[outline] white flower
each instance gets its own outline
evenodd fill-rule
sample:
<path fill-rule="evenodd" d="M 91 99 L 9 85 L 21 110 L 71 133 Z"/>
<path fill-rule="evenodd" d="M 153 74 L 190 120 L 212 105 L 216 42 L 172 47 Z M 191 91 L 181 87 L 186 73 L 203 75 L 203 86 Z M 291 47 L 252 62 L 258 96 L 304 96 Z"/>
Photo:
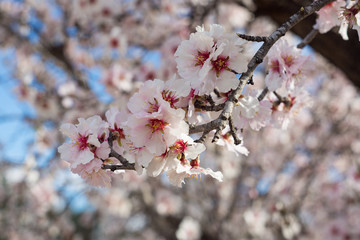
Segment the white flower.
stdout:
<path fill-rule="evenodd" d="M 169 147 L 169 149 L 163 154 L 152 159 L 147 168 L 148 175 L 155 177 L 165 171 L 177 168 L 179 164 L 180 164 L 186 160 L 196 159 L 205 149 L 204 145 L 200 143 L 195 143 L 192 138 L 184 134 L 182 134 L 181 138 L 177 139 L 173 145 Z"/>
<path fill-rule="evenodd" d="M 344 10 L 339 13 L 339 17 L 341 21 L 340 26 L 339 32 L 343 38 L 344 40 L 348 40 L 348 37 L 347 32 L 349 27 L 358 31 L 359 40 L 360 42 L 360 3 L 357 1 L 351 1 L 344 9 Z"/>
<path fill-rule="evenodd" d="M 100 142 L 98 137 L 106 137 L 106 129 L 107 123 L 101 120 L 100 116 L 94 116 L 87 119 L 79 118 L 79 124 L 75 125 L 66 123 L 61 126 L 60 131 L 65 135 L 69 137 L 73 141 L 70 143 L 65 143 L 61 145 L 58 149 L 62 159 L 70 163 L 72 168 L 74 168 L 79 164 L 85 164 L 91 161 L 95 157 L 94 152 L 98 146 L 100 148 Z"/>
<path fill-rule="evenodd" d="M 345 6 L 345 1 L 343 0 L 337 0 L 337 1 L 330 3 L 323 7 L 317 12 L 318 16 L 318 17 L 314 26 L 314 28 L 319 30 L 320 33 L 325 33 L 332 29 L 333 27 L 341 25 L 340 24 L 340 20 L 338 16 L 340 11 L 341 11 L 341 8 Z"/>
<path fill-rule="evenodd" d="M 269 124 L 271 119 L 271 115 L 272 111 L 271 110 L 272 104 L 266 100 L 258 101 L 257 96 L 258 91 L 255 90 L 251 91 L 246 91 L 241 96 L 239 100 L 239 106 L 234 108 L 233 115 L 234 123 L 235 127 L 239 130 L 245 128 L 249 124 L 253 130 L 257 131 Z"/>
<path fill-rule="evenodd" d="M 191 88 L 195 89 L 195 93 L 199 95 L 208 94 L 217 86 L 221 92 L 226 92 L 237 87 L 240 82 L 232 71 L 233 70 L 240 73 L 246 70 L 247 59 L 243 52 L 243 41 L 233 34 L 227 34 L 222 26 L 213 24 L 210 27 L 209 33 L 203 29 L 205 28 L 197 27 L 197 32 L 190 35 L 190 39 L 182 42 L 175 54 L 179 74 L 183 78 L 185 82 L 190 83 Z"/>
<path fill-rule="evenodd" d="M 198 164 L 199 160 L 195 159 L 190 162 L 190 164 L 179 164 L 177 168 L 167 171 L 167 175 L 171 184 L 180 187 L 182 187 L 182 183 L 184 183 L 184 179 L 187 178 L 192 178 L 192 177 L 197 179 L 200 174 L 210 175 L 212 177 L 216 179 L 221 182 L 222 182 L 223 178 L 223 174 L 219 171 L 215 172 L 209 168 L 205 169 L 201 167 L 200 168 Z"/>
<path fill-rule="evenodd" d="M 265 59 L 266 66 L 268 73 L 265 78 L 265 82 L 270 91 L 274 91 L 279 88 L 285 83 L 288 89 L 292 89 L 303 84 L 302 81 L 305 75 L 304 74 L 308 71 L 309 65 L 308 66 L 309 57 L 303 56 L 300 55 L 301 51 L 294 46 L 289 45 L 286 40 L 279 40 L 269 52 Z"/>
<path fill-rule="evenodd" d="M 177 239 L 182 240 L 195 240 L 200 239 L 201 235 L 201 227 L 198 221 L 197 221 L 192 218 L 187 216 L 181 222 L 177 231 L 176 230 L 176 235 Z"/>

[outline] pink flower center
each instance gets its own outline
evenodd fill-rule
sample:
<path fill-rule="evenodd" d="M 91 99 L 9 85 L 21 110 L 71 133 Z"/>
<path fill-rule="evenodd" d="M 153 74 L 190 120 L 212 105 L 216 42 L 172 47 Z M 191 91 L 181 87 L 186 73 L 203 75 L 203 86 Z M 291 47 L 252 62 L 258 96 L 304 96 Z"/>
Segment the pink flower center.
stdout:
<path fill-rule="evenodd" d="M 152 133 L 158 132 L 159 131 L 163 134 L 164 134 L 164 130 L 167 125 L 169 125 L 170 124 L 162 120 L 158 119 L 149 119 L 148 124 L 144 125 L 150 128 L 152 128 Z"/>
<path fill-rule="evenodd" d="M 195 57 L 195 66 L 203 66 L 206 60 L 209 58 L 210 52 L 202 52 L 198 51 L 196 56 Z"/>
<path fill-rule="evenodd" d="M 356 19 L 355 15 L 359 12 L 359 7 L 356 5 L 355 5 L 349 9 L 345 9 L 342 14 L 345 19 L 349 24 L 349 27 L 352 27 L 355 23 L 356 25 Z"/>
<path fill-rule="evenodd" d="M 283 59 L 285 63 L 286 66 L 289 67 L 290 67 L 294 64 L 294 60 L 293 56 L 289 55 L 284 57 L 283 58 Z"/>
<path fill-rule="evenodd" d="M 278 60 L 276 59 L 274 60 L 272 60 L 269 67 L 272 72 L 280 73 L 280 64 Z"/>
<path fill-rule="evenodd" d="M 148 102 L 149 106 L 148 110 L 146 111 L 149 113 L 151 113 L 158 112 L 159 108 L 160 107 L 156 98 L 154 98 L 154 103 Z"/>
<path fill-rule="evenodd" d="M 111 12 L 109 8 L 106 7 L 102 9 L 102 15 L 106 17 L 110 16 L 111 14 Z"/>
<path fill-rule="evenodd" d="M 359 172 L 355 172 L 353 176 L 356 181 L 359 181 L 360 179 L 360 173 Z"/>
<path fill-rule="evenodd" d="M 116 38 L 112 38 L 110 41 L 110 46 L 113 48 L 117 48 L 119 45 L 119 43 L 117 39 Z"/>
<path fill-rule="evenodd" d="M 216 72 L 216 76 L 219 77 L 219 75 L 223 70 L 227 70 L 230 71 L 230 68 L 228 67 L 229 61 L 228 63 L 229 57 L 229 56 L 226 57 L 220 56 L 215 60 L 212 60 L 211 62 L 213 67 L 212 69 Z"/>
<path fill-rule="evenodd" d="M 87 144 L 88 136 L 82 136 L 80 135 L 77 139 L 76 143 L 74 144 L 77 145 L 78 145 L 78 149 L 82 151 L 83 150 L 87 148 L 88 142 Z"/>
<path fill-rule="evenodd" d="M 331 230 L 331 234 L 334 236 L 336 236 L 340 235 L 340 231 L 338 227 L 336 226 L 332 226 L 330 232 Z"/>
<path fill-rule="evenodd" d="M 177 140 L 170 148 L 174 153 L 179 154 L 184 153 L 187 148 L 187 142 L 185 142 L 182 140 Z"/>
<path fill-rule="evenodd" d="M 229 131 L 228 133 L 222 134 L 222 136 L 225 142 L 226 141 L 228 142 L 231 143 L 231 138 L 230 137 L 231 135 Z"/>
<path fill-rule="evenodd" d="M 115 122 L 114 127 L 114 129 L 110 130 L 117 135 L 119 139 L 125 139 L 125 135 L 122 128 L 119 128 Z"/>
<path fill-rule="evenodd" d="M 192 160 L 191 159 L 190 164 L 192 168 L 196 168 L 199 167 L 200 162 L 198 158 Z"/>
<path fill-rule="evenodd" d="M 165 101 L 169 102 L 171 107 L 177 109 L 176 105 L 175 107 L 176 102 L 180 101 L 179 100 L 172 91 L 168 91 L 167 89 L 167 91 L 163 90 L 162 92 L 162 96 Z"/>

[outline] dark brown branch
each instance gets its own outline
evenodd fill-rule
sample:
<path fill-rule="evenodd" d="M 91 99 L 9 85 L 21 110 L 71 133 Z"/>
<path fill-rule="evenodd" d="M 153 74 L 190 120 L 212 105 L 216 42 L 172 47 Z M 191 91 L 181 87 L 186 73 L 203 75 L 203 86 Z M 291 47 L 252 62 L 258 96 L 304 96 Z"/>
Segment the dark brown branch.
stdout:
<path fill-rule="evenodd" d="M 237 33 L 237 36 L 245 40 L 255 42 L 265 42 L 267 41 L 267 37 L 263 36 L 254 36 L 243 34 Z"/>
<path fill-rule="evenodd" d="M 195 108 L 196 108 L 206 111 L 219 111 L 223 109 L 225 105 L 225 103 L 224 103 L 217 105 L 210 106 L 206 105 L 202 105 L 200 101 L 196 100 L 194 104 Z"/>
<path fill-rule="evenodd" d="M 267 94 L 269 90 L 268 89 L 266 86 L 258 97 L 258 100 L 259 102 L 263 100 Z"/>
<path fill-rule="evenodd" d="M 229 121 L 230 132 L 234 140 L 234 144 L 237 145 L 241 144 L 242 141 L 241 140 L 236 133 L 236 129 L 233 124 L 233 120 L 231 116 L 228 121 Z"/>
<path fill-rule="evenodd" d="M 312 29 L 306 36 L 297 46 L 297 48 L 303 49 L 301 48 L 303 48 L 313 40 L 317 35 L 319 33 L 318 30 L 314 29 Z"/>
<path fill-rule="evenodd" d="M 133 163 L 129 163 L 128 160 L 121 155 L 116 152 L 113 148 L 113 142 L 116 138 L 116 136 L 111 133 L 113 132 L 110 131 L 108 139 L 108 141 L 111 151 L 109 155 L 109 157 L 113 157 L 117 159 L 121 162 L 122 165 L 103 165 L 103 169 L 113 169 L 111 168 L 110 167 L 115 166 L 119 166 L 123 167 L 121 169 L 135 170 L 135 164 Z M 104 167 L 108 167 L 109 168 L 104 168 Z M 114 169 L 116 170 L 118 169 Z"/>
<path fill-rule="evenodd" d="M 135 168 L 134 164 L 130 164 L 128 165 L 104 165 L 103 164 L 102 169 L 109 169 L 114 172 L 114 171 L 119 170 L 135 170 Z"/>
<path fill-rule="evenodd" d="M 206 139 L 206 138 L 210 131 L 204 131 L 202 135 L 199 139 L 195 140 L 195 142 L 199 143 L 203 143 Z"/>

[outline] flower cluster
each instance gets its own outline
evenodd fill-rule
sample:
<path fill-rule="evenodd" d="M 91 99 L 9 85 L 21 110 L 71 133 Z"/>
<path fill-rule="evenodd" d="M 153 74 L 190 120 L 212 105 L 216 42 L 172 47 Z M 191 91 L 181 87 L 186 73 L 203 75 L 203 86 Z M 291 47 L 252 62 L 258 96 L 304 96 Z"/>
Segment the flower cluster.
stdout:
<path fill-rule="evenodd" d="M 265 60 L 268 73 L 265 78 L 265 83 L 269 90 L 275 93 L 269 96 L 269 99 L 272 104 L 272 125 L 283 129 L 287 128 L 290 119 L 292 118 L 304 107 L 310 106 L 310 102 L 307 91 L 304 88 L 304 84 L 308 73 L 310 69 L 310 61 L 309 56 L 301 56 L 301 50 L 291 45 L 285 40 L 279 40 L 269 52 Z"/>
<path fill-rule="evenodd" d="M 97 186 L 110 186 L 111 172 L 102 168 L 104 164 L 113 164 L 119 162 L 111 153 L 111 149 L 118 154 L 125 156 L 129 162 L 134 164 L 135 168 L 138 172 L 146 171 L 147 175 L 155 177 L 166 171 L 171 183 L 180 187 L 185 178 L 196 177 L 201 173 L 212 176 L 221 181 L 223 175 L 219 172 L 214 172 L 210 169 L 204 169 L 200 167 L 199 154 L 205 150 L 205 146 L 200 143 L 195 143 L 192 138 L 188 136 L 189 128 L 185 120 L 185 111 L 178 106 L 182 97 L 190 92 L 190 88 L 174 88 L 178 82 L 175 78 L 165 83 L 158 79 L 146 81 L 129 101 L 127 110 L 119 111 L 114 107 L 106 112 L 106 122 L 98 116 L 94 116 L 87 119 L 80 118 L 78 125 L 68 124 L 62 124 L 61 131 L 72 140 L 58 147 L 62 159 L 70 163 L 72 171 L 78 174 L 91 184 Z M 180 89 L 175 91 L 169 89 Z"/>
<path fill-rule="evenodd" d="M 302 56 L 300 55 L 301 51 L 294 46 L 289 45 L 286 40 L 279 40 L 273 47 L 269 52 L 265 60 L 268 71 L 268 73 L 265 79 L 266 86 L 268 87 L 270 91 L 274 91 L 279 88 L 280 88 L 285 84 L 286 89 L 291 90 L 302 85 L 303 85 L 304 80 L 306 72 L 309 67 L 308 66 L 309 57 Z"/>
<path fill-rule="evenodd" d="M 190 35 L 190 39 L 182 42 L 175 53 L 178 70 L 179 75 L 183 78 L 186 83 L 190 84 L 191 88 L 194 89 L 196 94 L 202 95 L 211 93 L 216 86 L 221 92 L 226 92 L 236 88 L 238 84 L 238 80 L 236 76 L 233 72 L 241 73 L 246 70 L 247 58 L 244 52 L 244 45 L 245 41 L 240 39 L 234 34 L 227 34 L 222 26 L 214 24 L 210 26 L 210 31 L 205 31 L 204 27 L 196 27 L 197 32 Z"/>
<path fill-rule="evenodd" d="M 207 32 L 203 27 L 197 27 L 197 32 L 190 35 L 190 39 L 182 41 L 174 54 L 180 78 L 176 76 L 165 82 L 158 79 L 145 81 L 128 101 L 127 108 L 120 111 L 113 107 L 105 113 L 106 121 L 97 116 L 86 119 L 80 118 L 78 125 L 62 124 L 61 131 L 72 140 L 59 147 L 62 159 L 70 163 L 72 171 L 78 174 L 91 184 L 97 186 L 110 186 L 111 173 L 120 169 L 134 169 L 140 174 L 145 171 L 148 176 L 156 177 L 165 172 L 171 184 L 181 187 L 185 178 L 197 178 L 201 174 L 209 175 L 222 182 L 222 172 L 215 172 L 209 168 L 201 168 L 200 163 L 200 155 L 205 149 L 204 141 L 208 133 L 214 134 L 217 129 L 204 130 L 204 135 L 196 141 L 189 134 L 190 126 L 209 123 L 219 116 L 216 112 L 222 109 L 211 110 L 215 105 L 220 106 L 229 100 L 230 93 L 239 86 L 238 75 L 246 70 L 247 60 L 244 47 L 245 41 L 233 34 L 226 33 L 222 26 L 213 24 Z M 270 51 L 266 61 L 268 72 L 265 81 L 267 88 L 277 96 L 277 100 L 270 95 L 268 99 L 258 98 L 262 91 L 247 87 L 236 100 L 228 128 L 222 128 L 217 144 L 224 146 L 236 154 L 248 155 L 248 151 L 240 138 L 244 129 L 251 129 L 257 131 L 266 126 L 271 125 L 286 128 L 289 118 L 303 106 L 302 97 L 298 98 L 307 69 L 308 58 L 300 55 L 301 51 L 290 45 L 285 41 L 279 41 Z M 124 70 L 119 65 L 109 77 L 109 86 L 114 85 L 125 91 L 130 89 L 116 83 Z M 280 96 L 274 90 L 285 91 L 286 98 Z"/>
<path fill-rule="evenodd" d="M 357 30 L 359 37 L 360 42 L 360 4 L 358 0 L 354 1 L 337 0 L 337 1 L 331 3 L 323 7 L 318 13 L 318 18 L 314 27 L 314 28 L 319 30 L 320 33 L 325 33 L 332 29 L 332 28 L 336 26 L 340 26 L 339 32 L 344 40 L 348 40 L 348 35 L 347 33 L 349 28 L 352 29 Z"/>

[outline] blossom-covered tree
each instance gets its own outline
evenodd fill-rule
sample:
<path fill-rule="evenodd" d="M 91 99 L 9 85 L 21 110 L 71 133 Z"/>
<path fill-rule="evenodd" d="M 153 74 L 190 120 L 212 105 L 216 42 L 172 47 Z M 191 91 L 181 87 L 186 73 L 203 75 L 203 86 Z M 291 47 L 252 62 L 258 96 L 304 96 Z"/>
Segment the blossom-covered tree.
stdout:
<path fill-rule="evenodd" d="M 298 2 L 294 0 L 210 1 L 155 1 L 54 0 L 50 1 L 25 0 L 21 1 L 5 0 L 0 2 L 0 32 L 2 61 L 13 92 L 18 99 L 29 104 L 20 121 L 34 129 L 33 139 L 26 147 L 24 160 L 16 164 L 5 154 L 8 146 L 2 147 L 2 184 L 0 188 L 1 228 L 0 239 L 21 239 L 34 235 L 41 239 L 322 239 L 360 239 L 360 224 L 355 214 L 360 210 L 359 193 L 360 179 L 359 142 L 360 130 L 358 125 L 360 97 L 355 87 L 359 86 L 360 18 L 360 2 L 356 0 L 322 0 Z M 8 112 L 0 115 L 4 123 L 16 117 Z M 16 138 L 25 138 L 26 134 L 16 129 Z M 318 41 L 323 39 L 331 47 L 326 50 Z M 285 10 L 286 16 L 279 14 Z"/>

